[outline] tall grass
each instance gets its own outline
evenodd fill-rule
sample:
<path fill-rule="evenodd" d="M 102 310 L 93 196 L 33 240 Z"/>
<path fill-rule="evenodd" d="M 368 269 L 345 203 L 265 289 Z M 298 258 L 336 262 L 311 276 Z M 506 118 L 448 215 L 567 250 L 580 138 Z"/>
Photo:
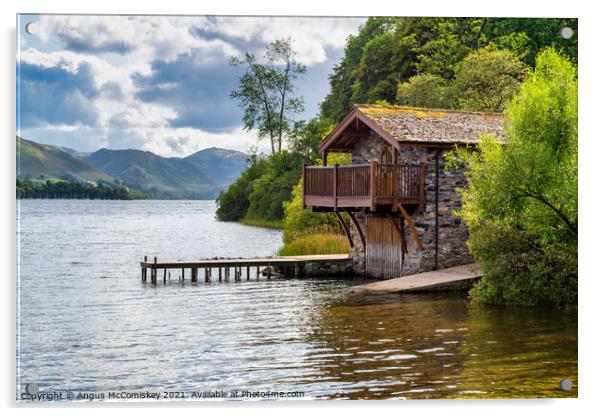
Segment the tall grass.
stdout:
<path fill-rule="evenodd" d="M 299 255 L 328 254 L 343 254 L 349 252 L 349 245 L 345 236 L 338 234 L 323 234 L 308 234 L 300 236 L 287 243 L 279 250 L 278 255 L 284 256 Z"/>

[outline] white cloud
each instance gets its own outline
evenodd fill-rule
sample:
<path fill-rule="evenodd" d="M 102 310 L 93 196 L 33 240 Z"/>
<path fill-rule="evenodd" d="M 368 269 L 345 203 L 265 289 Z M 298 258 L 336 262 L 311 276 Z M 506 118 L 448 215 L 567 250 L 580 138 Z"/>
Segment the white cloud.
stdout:
<path fill-rule="evenodd" d="M 297 59 L 308 66 L 324 62 L 326 58 L 326 48 L 341 49 L 345 46 L 346 39 L 349 35 L 356 32 L 358 28 L 365 20 L 364 18 L 299 17 L 228 17 L 225 16 L 207 20 L 206 26 L 213 31 L 234 39 L 258 43 L 263 45 L 278 39 L 290 37 L 294 40 L 294 46 L 298 53 Z M 258 54 L 264 51 L 259 49 Z"/>
<path fill-rule="evenodd" d="M 203 67 L 219 64 L 226 68 L 227 57 L 255 48 L 254 52 L 261 56 L 265 44 L 280 38 L 293 37 L 299 60 L 309 66 L 327 61 L 329 50 L 342 50 L 349 35 L 355 32 L 364 19 L 348 18 L 232 17 L 92 16 L 77 16 L 41 15 L 37 27 L 37 35 L 43 46 L 39 49 L 21 43 L 20 58 L 23 62 L 47 68 L 58 67 L 75 74 L 83 63 L 89 65 L 96 89 L 101 93 L 80 104 L 94 107 L 99 113 L 97 126 L 87 128 L 63 125 L 24 129 L 24 134 L 30 133 L 39 140 L 87 150 L 96 143 L 95 147 L 140 148 L 165 156 L 183 156 L 205 148 L 214 146 L 246 151 L 256 142 L 255 134 L 239 128 L 217 133 L 209 133 L 200 128 L 173 128 L 169 123 L 179 115 L 171 104 L 156 101 L 146 102 L 137 97 L 139 88 L 134 81 L 136 74 L 147 77 L 153 73 L 153 64 L 157 62 L 173 62 L 183 55 L 194 56 L 193 65 L 201 71 Z M 173 81 L 155 84 L 156 89 L 173 89 Z M 259 148 L 267 151 L 267 143 L 262 143 Z M 71 145 L 64 140 L 74 140 Z"/>
<path fill-rule="evenodd" d="M 143 149 L 165 156 L 177 156 L 188 155 L 203 149 L 211 147 L 219 147 L 232 149 L 247 152 L 253 146 L 257 145 L 257 139 L 255 134 L 244 130 L 240 128 L 225 132 L 217 133 L 212 133 L 190 128 L 160 128 L 151 130 L 137 130 L 138 134 L 145 135 L 146 139 Z M 261 142 L 259 148 L 263 153 L 268 151 L 268 142 Z"/>
<path fill-rule="evenodd" d="M 201 17 L 121 16 L 89 16 L 73 15 L 69 16 L 49 15 L 41 15 L 39 22 L 39 37 L 42 42 L 47 43 L 58 39 L 73 50 L 84 53 L 102 53 L 127 54 L 136 59 L 148 62 L 158 59 L 168 62 L 175 60 L 180 55 L 190 53 L 193 49 L 202 51 L 209 58 L 213 56 L 227 56 L 238 53 L 237 49 L 220 39 L 214 39 L 206 40 L 193 35 L 191 28 L 205 23 L 205 18 Z"/>

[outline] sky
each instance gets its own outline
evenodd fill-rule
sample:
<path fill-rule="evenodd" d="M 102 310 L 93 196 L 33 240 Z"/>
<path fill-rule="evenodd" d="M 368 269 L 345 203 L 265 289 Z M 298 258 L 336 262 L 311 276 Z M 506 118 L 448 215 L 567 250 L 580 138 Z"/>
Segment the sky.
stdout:
<path fill-rule="evenodd" d="M 356 33 L 364 18 L 195 16 L 191 17 L 161 16 L 20 15 L 18 19 L 17 80 L 17 129 L 22 138 L 88 152 L 102 148 L 147 150 L 165 157 L 182 157 L 213 146 L 245 151 L 257 144 L 262 151 L 269 149 L 266 141 L 258 143 L 256 134 L 242 129 L 242 111 L 228 95 L 237 85 L 241 70 L 228 65 L 228 58 L 250 52 L 261 58 L 267 45 L 277 39 L 291 37 L 299 61 L 307 66 L 307 72 L 298 83 L 298 93 L 304 98 L 305 111 L 299 118 L 307 119 L 317 115 L 320 102 L 329 91 L 328 77 L 334 64 L 340 60 L 348 36 Z"/>

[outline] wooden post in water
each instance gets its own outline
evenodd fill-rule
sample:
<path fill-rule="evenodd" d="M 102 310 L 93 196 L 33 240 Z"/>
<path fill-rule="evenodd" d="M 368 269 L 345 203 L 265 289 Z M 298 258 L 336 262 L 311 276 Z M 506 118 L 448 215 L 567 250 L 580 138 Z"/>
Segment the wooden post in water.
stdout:
<path fill-rule="evenodd" d="M 256 276 L 258 280 L 260 276 L 260 267 L 258 264 L 256 271 Z"/>
<path fill-rule="evenodd" d="M 197 277 L 198 269 L 196 267 L 192 267 L 191 270 L 191 282 L 196 283 L 197 281 Z"/>
<path fill-rule="evenodd" d="M 185 280 L 185 270 L 183 267 L 181 270 L 182 274 L 181 272 L 182 282 L 186 281 Z"/>
<path fill-rule="evenodd" d="M 164 286 L 166 283 L 166 278 L 167 270 L 168 269 L 164 268 L 163 279 Z"/>
<path fill-rule="evenodd" d="M 219 272 L 219 280 L 221 283 L 222 279 L 222 270 L 221 265 L 219 268 L 218 266 Z"/>
<path fill-rule="evenodd" d="M 247 282 L 250 278 L 250 266 L 247 265 L 246 270 L 247 268 L 247 272 L 246 274 L 247 278 Z"/>
<path fill-rule="evenodd" d="M 145 265 L 142 269 L 142 278 L 145 283 L 147 280 L 147 268 Z M 144 263 L 147 263 L 148 259 L 147 256 L 144 256 Z"/>
<path fill-rule="evenodd" d="M 157 270 L 156 266 L 157 262 L 157 258 L 155 255 L 154 260 L 154 267 L 153 265 L 151 276 L 152 284 L 156 284 L 157 282 Z"/>

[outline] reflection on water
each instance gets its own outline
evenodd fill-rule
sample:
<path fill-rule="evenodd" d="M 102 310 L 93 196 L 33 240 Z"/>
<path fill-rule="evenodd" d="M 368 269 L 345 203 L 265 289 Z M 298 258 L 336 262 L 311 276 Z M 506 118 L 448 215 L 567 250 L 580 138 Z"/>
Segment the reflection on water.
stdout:
<path fill-rule="evenodd" d="M 327 356 L 337 358 L 323 360 L 323 351 L 311 355 L 311 360 L 324 363 L 322 375 L 326 374 L 335 390 L 328 393 L 328 397 L 371 398 L 532 397 L 576 397 L 576 388 L 570 392 L 559 391 L 559 381 L 565 377 L 577 382 L 577 335 L 575 318 L 533 310 L 470 306 L 462 294 L 415 295 L 388 295 L 341 299 L 318 311 L 307 320 L 315 325 L 308 338 L 324 345 Z"/>
<path fill-rule="evenodd" d="M 224 283 L 179 284 L 175 275 L 166 286 L 142 285 L 137 262 L 145 255 L 168 259 L 186 259 L 219 256 L 273 255 L 280 243 L 280 232 L 214 221 L 214 203 L 207 201 L 21 201 L 21 259 L 18 368 L 18 391 L 28 382 L 40 383 L 40 391 L 100 392 L 149 390 L 194 391 L 204 390 L 303 391 L 306 397 L 330 398 L 573 397 L 577 396 L 577 318 L 534 310 L 470 306 L 463 295 L 393 295 L 364 297 L 346 294 L 344 288 L 355 282 L 336 280 L 258 280 Z M 571 378 L 575 387 L 568 393 L 557 388 L 562 378 Z"/>

